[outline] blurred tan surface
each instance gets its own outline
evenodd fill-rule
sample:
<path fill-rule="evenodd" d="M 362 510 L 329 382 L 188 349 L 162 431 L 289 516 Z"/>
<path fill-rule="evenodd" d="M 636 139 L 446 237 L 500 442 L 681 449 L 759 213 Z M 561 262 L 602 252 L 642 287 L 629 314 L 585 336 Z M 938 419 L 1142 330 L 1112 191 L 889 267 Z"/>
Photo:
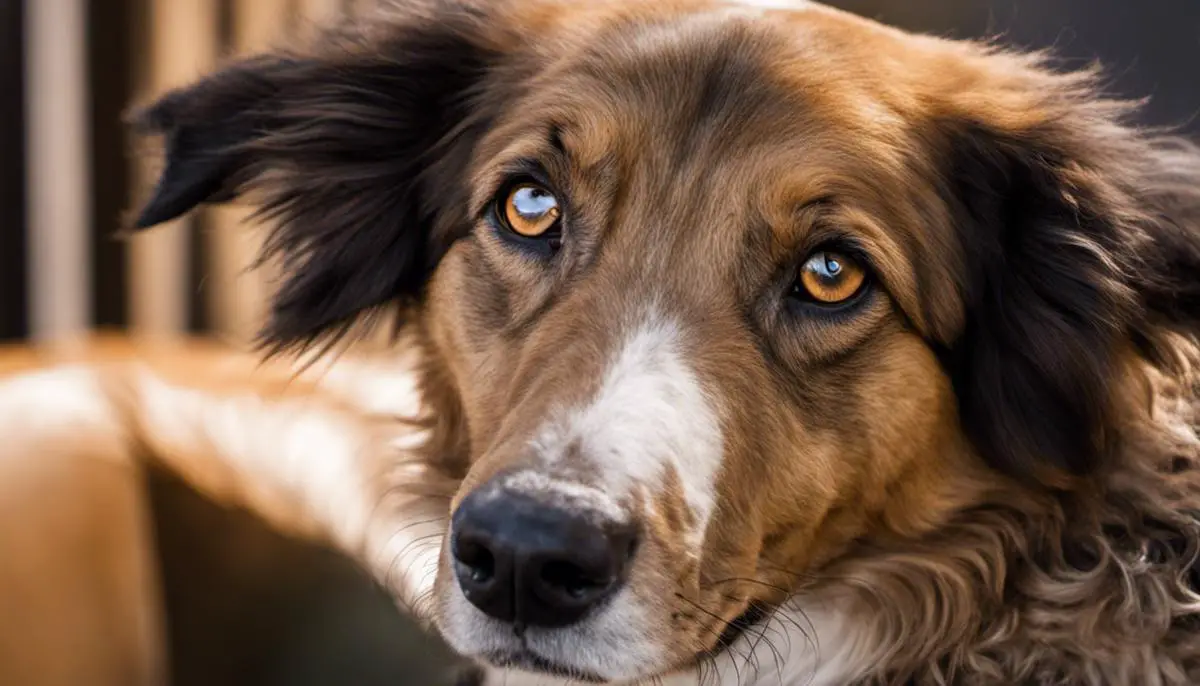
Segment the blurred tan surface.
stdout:
<path fill-rule="evenodd" d="M 426 686 L 452 683 L 459 663 L 440 642 L 420 632 L 353 562 L 325 546 L 280 535 L 246 512 L 213 504 L 171 473 L 143 469 L 136 455 L 100 445 L 81 451 L 65 432 L 37 437 L 36 450 L 30 450 L 30 434 L 0 438 L 0 686 L 132 686 L 169 683 L 175 686 L 284 686 L 416 684 Z M 231 354 L 224 346 L 198 339 L 138 341 L 103 335 L 71 345 L 36 349 L 0 346 L 0 385 L 13 374 L 60 363 L 110 361 L 134 355 L 158 369 L 199 379 L 262 371 L 254 357 Z"/>
<path fill-rule="evenodd" d="M 76 685 L 115 686 L 162 683 L 164 665 L 158 579 L 143 479 L 131 455 L 109 454 L 102 445 L 85 454 L 45 436 L 33 450 L 21 436 L 8 436 L 0 446 L 0 683 L 30 686 Z M 16 346 L 0 349 L 0 377 L 49 364 L 58 359 L 86 354 L 82 345 L 55 352 Z"/>
<path fill-rule="evenodd" d="M 118 686 L 161 683 L 162 653 L 157 574 L 150 547 L 151 534 L 140 473 L 126 460 L 102 460 L 69 451 L 56 451 L 49 444 L 36 461 L 7 459 L 0 450 L 0 684 L 33 686 L 72 685 Z"/>

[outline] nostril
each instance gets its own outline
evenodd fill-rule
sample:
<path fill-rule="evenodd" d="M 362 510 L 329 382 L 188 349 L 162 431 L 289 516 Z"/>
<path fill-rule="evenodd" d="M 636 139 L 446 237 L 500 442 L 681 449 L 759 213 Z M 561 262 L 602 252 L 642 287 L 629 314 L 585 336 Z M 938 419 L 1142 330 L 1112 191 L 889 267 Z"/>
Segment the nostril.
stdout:
<path fill-rule="evenodd" d="M 492 552 L 487 547 L 476 542 L 459 540 L 454 551 L 455 558 L 464 568 L 471 581 L 480 584 L 488 583 L 495 575 L 496 560 Z"/>
<path fill-rule="evenodd" d="M 541 583 L 547 588 L 561 592 L 572 600 L 587 602 L 596 595 L 605 591 L 613 582 L 613 578 L 599 578 L 593 574 L 589 574 L 581 567 L 570 562 L 555 560 L 543 565 L 539 575 Z"/>
<path fill-rule="evenodd" d="M 470 571 L 471 580 L 479 583 L 485 583 L 491 580 L 494 576 L 494 563 L 488 562 L 480 566 L 473 566 Z"/>

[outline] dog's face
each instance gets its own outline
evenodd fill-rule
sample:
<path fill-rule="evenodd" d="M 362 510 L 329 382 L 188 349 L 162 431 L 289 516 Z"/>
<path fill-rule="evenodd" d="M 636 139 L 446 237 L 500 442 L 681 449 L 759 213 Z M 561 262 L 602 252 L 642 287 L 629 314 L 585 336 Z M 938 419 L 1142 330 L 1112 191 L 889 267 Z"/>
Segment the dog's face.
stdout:
<path fill-rule="evenodd" d="M 677 2 L 394 2 L 361 25 L 330 34 L 313 52 L 247 62 L 155 104 L 144 121 L 168 134 L 168 168 L 141 224 L 154 224 L 201 202 L 260 187 L 280 227 L 269 247 L 283 256 L 286 275 L 267 336 L 282 346 L 336 330 L 371 307 L 400 298 L 412 303 L 442 390 L 453 395 L 470 451 L 435 583 L 439 628 L 454 647 L 482 659 L 596 679 L 641 678 L 691 664 L 802 586 L 820 584 L 821 568 L 866 541 L 920 536 L 979 499 L 986 484 L 1006 476 L 1058 483 L 1103 457 L 1108 390 L 1136 305 L 1123 276 L 1138 238 L 1121 183 L 1104 178 L 1111 153 L 1095 146 L 1115 115 L 1111 104 L 1090 100 L 1079 77 L 1051 75 L 1029 58 L 905 34 L 803 2 L 788 8 L 689 0 Z"/>
<path fill-rule="evenodd" d="M 862 70 L 851 53 L 830 64 L 823 17 L 772 18 L 727 7 L 572 29 L 569 17 L 539 33 L 569 44 L 513 97 L 479 141 L 470 171 L 470 233 L 450 248 L 432 278 L 427 309 L 431 333 L 458 390 L 471 438 L 473 464 L 454 503 L 459 537 L 449 536 L 438 581 L 440 627 L 460 651 L 520 662 L 525 653 L 585 675 L 639 677 L 692 661 L 753 612 L 782 600 L 779 591 L 875 526 L 921 531 L 972 497 L 951 385 L 927 343 L 919 282 L 946 282 L 927 243 L 949 239 L 931 235 L 910 202 L 912 168 L 887 153 L 888 140 L 871 113 L 884 108 L 869 89 L 827 92 Z M 494 546 L 525 545 L 520 529 L 538 529 L 540 518 L 582 518 L 613 548 L 598 560 L 575 562 L 556 583 L 587 598 L 542 612 L 521 605 L 546 605 L 537 588 L 494 602 L 468 575 L 481 572 L 489 584 L 521 584 L 525 564 L 492 559 Z M 590 547 L 577 530 L 550 547 Z M 484 551 L 476 550 L 476 526 L 485 528 Z M 519 638 L 511 624 L 530 623 Z M 518 517 L 521 507 L 547 510 Z"/>

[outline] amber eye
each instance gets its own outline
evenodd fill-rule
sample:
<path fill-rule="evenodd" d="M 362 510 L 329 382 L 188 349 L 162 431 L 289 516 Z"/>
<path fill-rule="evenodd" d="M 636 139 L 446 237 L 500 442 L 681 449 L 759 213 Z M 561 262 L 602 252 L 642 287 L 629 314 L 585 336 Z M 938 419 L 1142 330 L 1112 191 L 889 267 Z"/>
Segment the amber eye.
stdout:
<path fill-rule="evenodd" d="M 801 268 L 797 288 L 802 288 L 806 295 L 817 302 L 827 304 L 836 304 L 847 300 L 856 294 L 862 286 L 866 278 L 866 271 L 859 262 L 845 254 L 832 251 L 818 251 L 809 256 Z"/>
<path fill-rule="evenodd" d="M 504 197 L 501 208 L 503 218 L 507 227 L 516 234 L 531 238 L 541 237 L 555 227 L 560 215 L 560 210 L 557 198 L 545 188 L 534 183 L 521 183 L 512 187 Z"/>

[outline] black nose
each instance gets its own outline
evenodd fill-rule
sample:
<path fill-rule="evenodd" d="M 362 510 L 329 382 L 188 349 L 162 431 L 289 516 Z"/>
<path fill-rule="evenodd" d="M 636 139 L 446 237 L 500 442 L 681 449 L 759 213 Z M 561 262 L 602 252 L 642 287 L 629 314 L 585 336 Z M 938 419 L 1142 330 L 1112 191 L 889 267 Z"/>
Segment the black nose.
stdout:
<path fill-rule="evenodd" d="M 636 544 L 635 530 L 630 525 L 611 522 L 596 513 L 547 504 L 530 495 L 509 492 L 485 485 L 464 499 L 454 515 L 451 545 L 458 582 L 468 600 L 487 615 L 515 625 L 552 628 L 571 625 L 607 598 L 624 582 Z"/>

